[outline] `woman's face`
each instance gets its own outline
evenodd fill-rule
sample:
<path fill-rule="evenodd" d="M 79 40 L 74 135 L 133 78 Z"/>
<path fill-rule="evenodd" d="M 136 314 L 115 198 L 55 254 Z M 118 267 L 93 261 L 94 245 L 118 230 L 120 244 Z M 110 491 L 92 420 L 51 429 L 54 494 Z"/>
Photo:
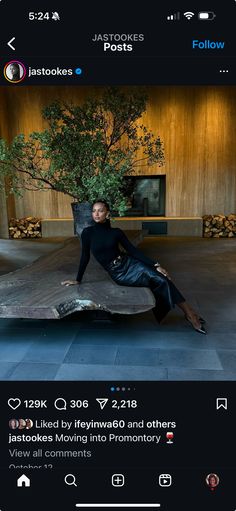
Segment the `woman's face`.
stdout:
<path fill-rule="evenodd" d="M 13 420 L 10 420 L 9 424 L 12 429 L 16 429 L 18 424 L 16 420 L 15 419 L 11 419 Z"/>
<path fill-rule="evenodd" d="M 97 223 L 104 223 L 106 220 L 108 213 L 108 211 L 106 207 L 103 203 L 97 202 L 99 203 L 95 203 L 92 210 L 92 216 L 93 220 Z"/>
<path fill-rule="evenodd" d="M 16 67 L 13 63 L 10 67 L 11 73 L 12 71 L 12 73 L 13 78 L 16 74 L 17 76 L 18 70 L 17 65 Z"/>
<path fill-rule="evenodd" d="M 210 486 L 216 486 L 217 485 L 217 481 L 215 477 L 216 476 L 212 476 L 209 478 L 209 482 Z"/>

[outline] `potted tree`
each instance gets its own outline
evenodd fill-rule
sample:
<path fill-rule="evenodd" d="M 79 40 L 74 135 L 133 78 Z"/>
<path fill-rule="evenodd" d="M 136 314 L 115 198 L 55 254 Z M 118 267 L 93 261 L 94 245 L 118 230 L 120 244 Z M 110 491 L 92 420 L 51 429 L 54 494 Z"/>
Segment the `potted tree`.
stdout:
<path fill-rule="evenodd" d="M 136 89 L 126 92 L 116 88 L 106 88 L 101 96 L 88 98 L 81 106 L 57 101 L 44 108 L 42 113 L 43 117 L 48 123 L 48 128 L 41 132 L 33 132 L 27 138 L 22 134 L 15 137 L 11 144 L 7 145 L 4 139 L 0 140 L 0 175 L 7 176 L 10 183 L 10 191 L 20 195 L 24 189 L 37 190 L 45 190 L 50 189 L 69 195 L 73 200 L 72 207 L 76 223 L 76 232 L 79 236 L 83 228 L 90 223 L 91 213 L 91 202 L 97 198 L 105 198 L 119 215 L 125 214 L 128 199 L 124 186 L 124 176 L 134 173 L 138 169 L 147 165 L 163 165 L 164 161 L 163 145 L 159 136 L 156 136 L 139 121 L 146 109 L 147 97 L 145 93 Z"/>

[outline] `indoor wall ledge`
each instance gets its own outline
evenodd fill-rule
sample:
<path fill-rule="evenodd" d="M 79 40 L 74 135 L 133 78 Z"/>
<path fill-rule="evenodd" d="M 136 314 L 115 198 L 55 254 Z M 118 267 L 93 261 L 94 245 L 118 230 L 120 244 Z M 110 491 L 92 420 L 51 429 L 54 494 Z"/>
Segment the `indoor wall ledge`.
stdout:
<path fill-rule="evenodd" d="M 150 234 L 149 233 L 145 226 L 147 222 L 153 226 L 157 226 L 162 223 L 166 223 L 166 234 L 169 236 L 191 236 L 202 237 L 203 227 L 203 221 L 202 217 L 170 217 L 166 216 L 160 217 L 154 216 L 130 217 L 116 217 L 112 218 L 112 227 L 117 227 L 127 231 L 137 231 L 146 230 L 146 235 Z M 74 232 L 74 223 L 72 219 L 64 218 L 59 219 L 42 219 L 41 223 L 42 227 L 42 237 L 45 238 L 56 236 L 73 236 Z"/>

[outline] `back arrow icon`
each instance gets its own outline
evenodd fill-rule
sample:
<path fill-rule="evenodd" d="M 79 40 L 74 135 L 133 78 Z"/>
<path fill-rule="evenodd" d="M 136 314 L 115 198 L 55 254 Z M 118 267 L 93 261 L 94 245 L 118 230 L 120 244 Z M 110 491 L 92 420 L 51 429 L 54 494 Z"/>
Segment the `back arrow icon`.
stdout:
<path fill-rule="evenodd" d="M 6 44 L 13 50 L 15 50 L 15 49 L 14 45 L 13 47 L 11 43 L 15 40 L 15 37 L 14 37 Z"/>

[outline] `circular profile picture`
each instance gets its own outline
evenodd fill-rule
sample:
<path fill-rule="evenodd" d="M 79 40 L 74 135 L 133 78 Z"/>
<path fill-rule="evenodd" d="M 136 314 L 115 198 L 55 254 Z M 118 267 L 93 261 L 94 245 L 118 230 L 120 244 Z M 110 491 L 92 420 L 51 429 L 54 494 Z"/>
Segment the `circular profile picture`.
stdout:
<path fill-rule="evenodd" d="M 26 69 L 23 63 L 14 60 L 7 63 L 4 68 L 4 75 L 7 80 L 12 83 L 18 83 L 25 79 L 26 73 Z"/>
<path fill-rule="evenodd" d="M 211 473 L 212 474 L 208 474 L 206 478 L 206 482 L 209 487 L 212 491 L 219 485 L 219 476 L 217 474 Z"/>
<path fill-rule="evenodd" d="M 26 420 L 25 418 L 26 428 L 27 429 L 31 429 L 33 426 L 33 421 L 31 419 L 27 418 Z"/>
<path fill-rule="evenodd" d="M 26 423 L 25 419 L 21 419 L 23 418 L 19 419 L 19 429 L 25 429 L 26 427 Z"/>
<path fill-rule="evenodd" d="M 19 421 L 16 419 L 13 419 L 9 420 L 9 425 L 10 429 L 17 429 L 19 425 Z"/>

